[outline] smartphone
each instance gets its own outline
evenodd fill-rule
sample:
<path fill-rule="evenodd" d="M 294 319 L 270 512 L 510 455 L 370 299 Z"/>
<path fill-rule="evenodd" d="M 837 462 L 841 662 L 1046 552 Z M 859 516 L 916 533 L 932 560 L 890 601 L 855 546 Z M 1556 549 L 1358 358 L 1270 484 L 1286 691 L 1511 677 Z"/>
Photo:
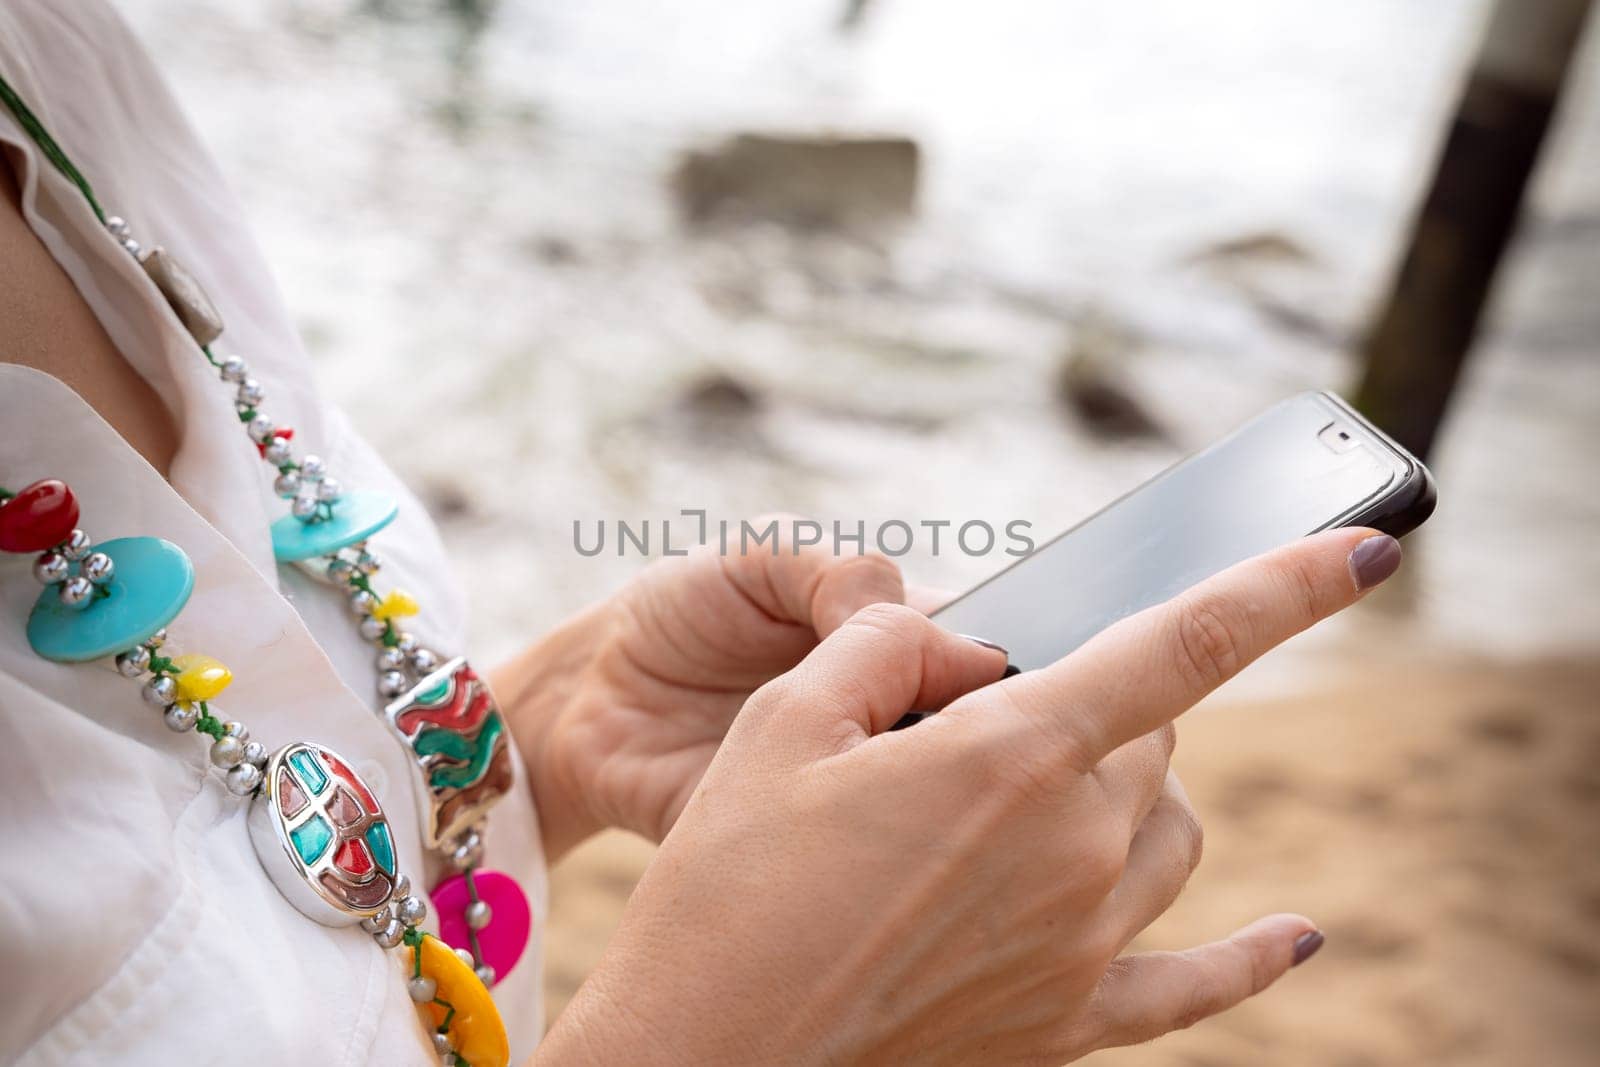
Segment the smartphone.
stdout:
<path fill-rule="evenodd" d="M 932 617 L 949 630 L 995 642 L 1008 649 L 1014 669 L 1034 669 L 1059 659 L 1117 620 L 1166 600 L 1231 565 L 1314 532 L 1346 526 L 1369 526 L 1398 537 L 1416 528 L 1432 513 L 1436 498 L 1433 478 L 1425 467 L 1338 397 L 1321 391 L 1284 400 L 1213 445 L 1170 468 L 953 601 Z"/>

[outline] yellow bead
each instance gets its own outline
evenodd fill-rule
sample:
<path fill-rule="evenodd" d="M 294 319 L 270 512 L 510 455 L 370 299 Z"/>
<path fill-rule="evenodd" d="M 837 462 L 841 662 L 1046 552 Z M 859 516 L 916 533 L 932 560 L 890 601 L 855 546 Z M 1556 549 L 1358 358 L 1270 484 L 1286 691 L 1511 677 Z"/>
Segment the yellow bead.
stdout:
<path fill-rule="evenodd" d="M 417 615 L 420 609 L 415 599 L 409 593 L 396 588 L 384 596 L 372 613 L 373 617 L 384 620 L 396 617 Z"/>
<path fill-rule="evenodd" d="M 179 701 L 194 702 L 212 700 L 231 683 L 231 671 L 216 658 L 199 654 L 185 654 L 173 658 L 172 661 L 178 672 L 173 676 Z"/>
<path fill-rule="evenodd" d="M 437 983 L 437 1000 L 448 1001 L 455 1010 L 448 1031 L 453 1046 L 463 1060 L 475 1067 L 508 1067 L 510 1050 L 504 1025 L 489 991 L 468 965 L 461 960 L 449 946 L 428 934 L 421 942 L 421 973 Z M 430 1017 L 430 1029 L 436 1030 L 446 1017 L 447 1009 L 435 1002 L 423 1005 Z M 406 951 L 406 975 L 413 973 L 412 948 Z"/>

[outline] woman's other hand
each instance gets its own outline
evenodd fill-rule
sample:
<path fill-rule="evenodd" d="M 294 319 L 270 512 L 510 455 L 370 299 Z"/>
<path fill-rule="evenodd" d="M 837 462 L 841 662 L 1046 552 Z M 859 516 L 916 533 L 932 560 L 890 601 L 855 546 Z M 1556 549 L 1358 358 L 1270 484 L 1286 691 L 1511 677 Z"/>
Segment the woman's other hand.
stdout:
<path fill-rule="evenodd" d="M 756 689 L 791 668 L 862 607 L 878 602 L 903 603 L 906 594 L 897 565 L 879 554 L 838 556 L 787 541 L 794 520 L 787 516 L 761 518 L 750 525 L 759 532 L 775 522 L 777 536 L 743 554 L 723 556 L 705 550 L 656 562 L 617 594 L 566 625 L 494 674 L 493 686 L 508 714 L 533 780 L 547 854 L 553 859 L 587 835 L 610 825 L 633 830 L 658 841 L 665 836 L 705 771 L 739 709 Z"/>
<path fill-rule="evenodd" d="M 1272 646 L 1353 602 L 1398 562 L 1394 543 L 1359 529 L 1323 533 L 1233 568 L 1172 601 L 1128 618 L 1050 667 L 1001 681 L 1003 655 L 952 635 L 905 607 L 875 606 L 856 614 L 799 665 L 752 696 L 633 896 L 602 961 L 540 1047 L 540 1060 L 608 1063 L 1065 1062 L 1102 1047 L 1143 1041 L 1228 1008 L 1267 987 L 1321 941 L 1309 919 L 1287 914 L 1262 918 L 1223 940 L 1183 952 L 1121 955 L 1131 939 L 1169 907 L 1200 857 L 1200 827 L 1168 769 L 1173 719 Z M 945 708 L 909 731 L 886 731 L 908 709 Z"/>

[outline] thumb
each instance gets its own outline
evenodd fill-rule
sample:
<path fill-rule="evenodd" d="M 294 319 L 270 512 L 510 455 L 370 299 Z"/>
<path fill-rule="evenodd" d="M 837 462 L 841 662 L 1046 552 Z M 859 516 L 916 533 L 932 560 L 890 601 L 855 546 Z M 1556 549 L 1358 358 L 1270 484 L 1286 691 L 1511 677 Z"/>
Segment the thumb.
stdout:
<path fill-rule="evenodd" d="M 843 722 L 846 747 L 887 729 L 909 710 L 936 710 L 969 691 L 997 680 L 1006 668 L 1006 653 L 945 631 L 909 606 L 879 603 L 859 610 L 824 640 L 797 666 L 762 688 L 751 702 L 792 715 L 804 715 L 821 725 Z"/>
<path fill-rule="evenodd" d="M 1321 947 L 1322 935 L 1308 918 L 1283 913 L 1260 919 L 1225 939 L 1180 952 L 1155 952 L 1128 956 L 1114 961 L 1103 977 L 1098 995 L 1103 1033 L 1096 1043 L 1100 1048 L 1142 1043 L 1226 1010 L 1260 992 Z"/>

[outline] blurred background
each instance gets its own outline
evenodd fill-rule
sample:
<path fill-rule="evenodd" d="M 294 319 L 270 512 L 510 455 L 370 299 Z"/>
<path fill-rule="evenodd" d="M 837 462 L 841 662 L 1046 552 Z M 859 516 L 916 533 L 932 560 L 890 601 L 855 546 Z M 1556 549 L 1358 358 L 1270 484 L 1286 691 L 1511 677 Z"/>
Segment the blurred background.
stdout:
<path fill-rule="evenodd" d="M 1525 3 L 1484 42 L 1492 5 L 1481 0 L 1355 0 L 1316 7 L 1256 0 L 984 3 L 818 0 L 563 4 L 534 0 L 120 0 L 244 200 L 329 392 L 431 507 L 474 602 L 475 657 L 504 655 L 627 579 L 644 561 L 574 552 L 573 521 L 661 518 L 693 506 L 730 521 L 780 508 L 825 520 L 1028 519 L 1041 540 L 1289 393 L 1323 387 L 1355 396 L 1429 454 L 1442 499 L 1400 576 L 1357 610 L 1275 654 L 1183 721 L 1176 762 L 1207 825 L 1207 857 L 1178 906 L 1140 944 L 1182 947 L 1284 907 L 1316 916 L 1330 938 L 1319 958 L 1255 1004 L 1154 1045 L 1098 1057 L 1125 1065 L 1592 1064 L 1600 1015 L 1600 480 L 1600 31 L 1578 44 L 1511 243 L 1458 382 L 1453 368 L 1556 87 L 1517 81 L 1518 56 L 1564 57 L 1572 29 L 1540 34 L 1560 2 Z M 554 871 L 547 964 L 552 1019 L 597 957 L 651 848 L 619 834 L 591 841 Z M 912 579 L 960 590 L 1007 561 L 946 554 L 901 559 Z"/>

